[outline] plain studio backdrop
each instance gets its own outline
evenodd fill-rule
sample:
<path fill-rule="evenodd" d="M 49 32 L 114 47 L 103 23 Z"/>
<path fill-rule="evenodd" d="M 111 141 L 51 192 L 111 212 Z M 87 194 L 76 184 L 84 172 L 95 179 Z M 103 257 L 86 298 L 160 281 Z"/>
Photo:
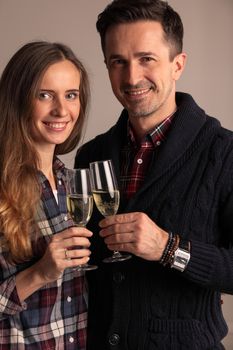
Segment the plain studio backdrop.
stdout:
<path fill-rule="evenodd" d="M 90 78 L 92 95 L 88 124 L 84 141 L 85 141 L 106 130 L 115 123 L 122 108 L 113 95 L 111 89 L 100 46 L 100 41 L 95 26 L 97 16 L 109 2 L 108 0 L 13 0 L 0 0 L 0 74 L 10 58 L 18 48 L 28 41 L 41 40 L 56 41 L 68 44 L 83 62 L 88 70 Z M 188 54 L 188 58 L 185 70 L 177 86 L 177 90 L 191 93 L 198 104 L 210 115 L 217 117 L 224 127 L 233 130 L 233 116 L 232 111 L 233 91 L 232 87 L 233 75 L 233 0 L 169 0 L 170 5 L 181 15 L 184 25 L 185 32 L 184 39 L 184 51 Z M 224 295 L 223 309 L 229 328 L 229 334 L 224 341 L 227 350 L 233 349 L 233 296 Z M 74 153 L 61 157 L 68 167 L 73 167 Z"/>

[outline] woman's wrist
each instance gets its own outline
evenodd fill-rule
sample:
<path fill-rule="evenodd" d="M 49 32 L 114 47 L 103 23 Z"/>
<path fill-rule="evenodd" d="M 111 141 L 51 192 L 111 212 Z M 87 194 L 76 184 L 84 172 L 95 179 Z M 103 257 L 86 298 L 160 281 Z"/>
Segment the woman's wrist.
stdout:
<path fill-rule="evenodd" d="M 21 302 L 36 291 L 48 283 L 43 277 L 39 268 L 38 267 L 37 263 L 30 267 L 20 272 L 16 275 L 16 286 L 19 298 Z"/>

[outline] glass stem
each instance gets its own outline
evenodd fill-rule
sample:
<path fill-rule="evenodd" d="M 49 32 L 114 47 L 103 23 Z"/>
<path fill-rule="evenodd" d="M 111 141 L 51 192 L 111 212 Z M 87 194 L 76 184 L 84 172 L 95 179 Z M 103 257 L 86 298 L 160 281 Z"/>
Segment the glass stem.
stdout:
<path fill-rule="evenodd" d="M 121 255 L 122 254 L 118 251 L 113 251 L 113 256 L 116 257 L 120 257 Z"/>

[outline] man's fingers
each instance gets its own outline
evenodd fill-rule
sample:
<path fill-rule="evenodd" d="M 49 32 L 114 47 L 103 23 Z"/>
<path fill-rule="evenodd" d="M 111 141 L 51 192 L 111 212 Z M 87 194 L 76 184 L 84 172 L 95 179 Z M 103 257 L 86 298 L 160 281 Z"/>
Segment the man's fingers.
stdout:
<path fill-rule="evenodd" d="M 110 216 L 104 219 L 99 222 L 99 226 L 102 228 L 112 225 L 116 224 L 131 223 L 137 220 L 138 220 L 141 215 L 145 215 L 142 213 L 133 212 L 133 213 L 118 214 L 113 216 Z"/>

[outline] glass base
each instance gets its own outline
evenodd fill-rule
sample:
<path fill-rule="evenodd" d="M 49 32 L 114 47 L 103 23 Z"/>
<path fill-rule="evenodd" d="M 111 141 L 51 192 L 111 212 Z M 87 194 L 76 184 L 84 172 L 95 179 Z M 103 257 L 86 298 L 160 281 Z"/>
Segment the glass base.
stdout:
<path fill-rule="evenodd" d="M 111 257 L 106 257 L 108 258 L 103 259 L 103 262 L 108 263 L 120 262 L 122 261 L 129 260 L 132 256 L 132 255 L 125 253 L 121 253 L 117 251 L 116 252 L 115 251 Z"/>
<path fill-rule="evenodd" d="M 94 270 L 98 268 L 99 267 L 95 265 L 83 264 L 84 265 L 80 265 L 73 269 L 77 269 L 79 271 L 89 271 Z"/>

